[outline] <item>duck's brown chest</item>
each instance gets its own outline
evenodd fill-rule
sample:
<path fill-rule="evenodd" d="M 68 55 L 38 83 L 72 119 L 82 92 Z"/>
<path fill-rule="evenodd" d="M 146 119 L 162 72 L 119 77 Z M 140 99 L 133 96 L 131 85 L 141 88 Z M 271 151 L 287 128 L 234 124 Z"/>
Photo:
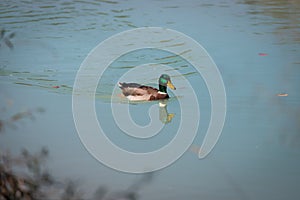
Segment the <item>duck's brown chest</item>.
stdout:
<path fill-rule="evenodd" d="M 169 96 L 166 92 L 165 94 L 163 93 L 158 93 L 154 95 L 151 95 L 149 100 L 156 100 L 165 99 L 169 98 Z"/>

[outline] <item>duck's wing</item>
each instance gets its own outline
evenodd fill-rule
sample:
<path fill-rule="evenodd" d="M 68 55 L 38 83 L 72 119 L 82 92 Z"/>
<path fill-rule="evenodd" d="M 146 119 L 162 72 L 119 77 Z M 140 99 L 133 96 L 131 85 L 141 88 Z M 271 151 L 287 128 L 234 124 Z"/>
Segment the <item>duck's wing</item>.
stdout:
<path fill-rule="evenodd" d="M 154 94 L 158 93 L 158 89 L 154 88 L 150 86 L 141 85 L 136 83 L 123 83 L 119 82 L 119 86 L 125 96 L 141 96 Z"/>

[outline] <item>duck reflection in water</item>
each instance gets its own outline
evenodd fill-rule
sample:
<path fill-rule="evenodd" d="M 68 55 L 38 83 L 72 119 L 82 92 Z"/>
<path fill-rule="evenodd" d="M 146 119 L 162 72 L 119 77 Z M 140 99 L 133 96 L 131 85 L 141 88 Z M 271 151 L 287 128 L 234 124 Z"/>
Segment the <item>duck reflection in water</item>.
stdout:
<path fill-rule="evenodd" d="M 174 113 L 169 113 L 167 109 L 167 104 L 168 100 L 160 100 L 159 103 L 159 118 L 161 122 L 165 124 L 170 123 L 175 115 Z"/>

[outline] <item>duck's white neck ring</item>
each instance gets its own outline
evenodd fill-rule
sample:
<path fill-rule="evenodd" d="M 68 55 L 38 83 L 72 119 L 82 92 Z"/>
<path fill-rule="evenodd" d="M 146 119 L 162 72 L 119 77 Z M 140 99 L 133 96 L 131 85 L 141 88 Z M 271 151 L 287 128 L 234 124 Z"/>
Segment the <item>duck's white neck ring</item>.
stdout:
<path fill-rule="evenodd" d="M 157 92 L 160 94 L 167 94 L 167 93 L 159 91 Z"/>

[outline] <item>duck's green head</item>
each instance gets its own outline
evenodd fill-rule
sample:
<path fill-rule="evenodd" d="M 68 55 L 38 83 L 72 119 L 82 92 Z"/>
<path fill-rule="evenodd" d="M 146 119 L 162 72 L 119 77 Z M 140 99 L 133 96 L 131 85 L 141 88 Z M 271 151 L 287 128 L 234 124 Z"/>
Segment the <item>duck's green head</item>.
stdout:
<path fill-rule="evenodd" d="M 172 89 L 175 90 L 176 90 L 176 88 L 172 83 L 169 75 L 165 74 L 162 74 L 159 79 L 159 89 L 161 92 L 165 92 L 166 94 L 166 88 L 167 86 Z"/>

